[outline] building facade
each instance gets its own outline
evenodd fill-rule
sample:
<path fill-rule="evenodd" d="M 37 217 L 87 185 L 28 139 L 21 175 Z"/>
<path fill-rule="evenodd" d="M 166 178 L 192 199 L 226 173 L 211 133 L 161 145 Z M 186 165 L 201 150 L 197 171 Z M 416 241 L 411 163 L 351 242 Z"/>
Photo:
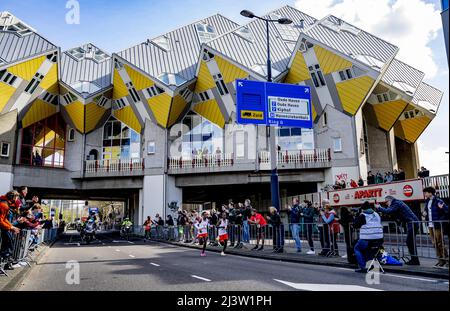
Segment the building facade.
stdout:
<path fill-rule="evenodd" d="M 447 53 L 448 62 L 449 60 L 449 12 L 449 0 L 441 0 L 441 7 L 442 11 L 441 14 L 443 26 L 444 37 Z"/>
<path fill-rule="evenodd" d="M 231 198 L 239 200 L 249 196 L 258 208 L 266 207 L 270 198 L 270 161 L 265 127 L 236 124 L 236 79 L 265 81 L 267 77 L 266 60 L 265 24 L 258 19 L 241 26 L 219 14 L 198 21 L 111 55 L 90 43 L 64 51 L 41 36 L 32 28 L 8 12 L 2 12 L 0 20 L 0 137 L 2 150 L 0 161 L 0 189 L 3 193 L 16 186 L 27 185 L 35 192 L 51 198 L 120 200 L 126 202 L 131 216 L 139 223 L 148 215 L 171 213 L 170 204 L 174 202 L 179 206 L 201 205 L 205 208 L 221 204 Z M 443 93 L 422 81 L 423 73 L 395 58 L 398 52 L 398 47 L 331 15 L 318 20 L 287 5 L 266 15 L 272 18 L 288 17 L 294 21 L 291 25 L 270 24 L 274 82 L 311 86 L 314 129 L 277 128 L 278 160 L 281 192 L 283 196 L 315 192 L 339 179 L 366 179 L 368 171 L 383 172 L 403 168 L 408 178 L 415 178 L 419 163 L 416 141 L 437 114 Z"/>

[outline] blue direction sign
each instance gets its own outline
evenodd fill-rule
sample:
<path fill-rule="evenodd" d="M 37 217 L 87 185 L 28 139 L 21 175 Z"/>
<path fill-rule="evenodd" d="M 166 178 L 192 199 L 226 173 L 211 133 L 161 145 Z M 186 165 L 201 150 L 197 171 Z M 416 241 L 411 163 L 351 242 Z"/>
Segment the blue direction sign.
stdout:
<path fill-rule="evenodd" d="M 296 85 L 244 80 L 236 80 L 237 100 L 237 119 L 239 124 L 260 124 L 272 126 L 311 128 L 313 127 L 311 105 L 311 96 L 309 87 Z"/>

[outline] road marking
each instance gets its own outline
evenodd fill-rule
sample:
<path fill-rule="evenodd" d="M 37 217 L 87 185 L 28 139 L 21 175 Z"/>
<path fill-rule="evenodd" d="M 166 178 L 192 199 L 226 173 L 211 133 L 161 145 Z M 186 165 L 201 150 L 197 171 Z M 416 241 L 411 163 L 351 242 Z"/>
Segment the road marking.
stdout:
<path fill-rule="evenodd" d="M 161 265 L 154 263 L 149 263 L 154 266 L 159 267 Z"/>
<path fill-rule="evenodd" d="M 121 250 L 117 249 L 114 251 L 121 252 L 119 251 Z"/>
<path fill-rule="evenodd" d="M 386 274 L 386 276 L 388 276 L 400 278 L 407 279 L 416 280 L 421 281 L 432 282 L 436 283 L 441 281 L 433 279 L 428 279 L 412 277 L 396 275 L 390 274 Z"/>
<path fill-rule="evenodd" d="M 381 290 L 373 288 L 355 285 L 330 284 L 318 284 L 300 283 L 296 283 L 290 282 L 274 279 L 274 281 L 279 282 L 286 285 L 300 290 L 315 291 L 381 291 Z"/>
<path fill-rule="evenodd" d="M 129 255 L 129 257 L 134 258 L 136 257 L 133 255 Z"/>
<path fill-rule="evenodd" d="M 191 275 L 191 277 L 201 280 L 208 282 L 212 281 L 209 279 L 194 275 Z"/>
<path fill-rule="evenodd" d="M 441 280 L 433 279 L 428 279 L 413 277 L 398 275 L 386 273 L 387 274 L 382 274 L 380 275 L 394 277 L 399 278 L 415 280 L 429 282 L 439 283 L 443 282 Z M 353 269 L 346 268 L 342 268 L 338 267 L 337 269 L 341 270 L 354 271 Z"/>
<path fill-rule="evenodd" d="M 108 248 L 112 248 L 112 246 L 108 246 Z"/>

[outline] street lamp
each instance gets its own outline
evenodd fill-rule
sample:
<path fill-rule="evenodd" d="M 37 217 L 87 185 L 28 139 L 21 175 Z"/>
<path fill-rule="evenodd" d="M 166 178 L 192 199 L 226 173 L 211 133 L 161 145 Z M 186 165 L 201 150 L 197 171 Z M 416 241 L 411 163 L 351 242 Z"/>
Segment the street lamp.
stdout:
<path fill-rule="evenodd" d="M 271 197 L 272 205 L 280 212 L 279 180 L 278 178 L 277 163 L 276 138 L 275 128 L 266 125 L 266 137 L 269 142 L 269 146 L 271 163 Z M 270 52 L 269 27 L 269 23 L 278 23 L 284 25 L 291 24 L 292 20 L 285 18 L 273 19 L 260 17 L 255 15 L 254 13 L 248 10 L 243 10 L 240 14 L 245 17 L 250 18 L 256 18 L 261 20 L 266 23 L 267 51 L 267 82 L 272 82 L 272 70 Z"/>

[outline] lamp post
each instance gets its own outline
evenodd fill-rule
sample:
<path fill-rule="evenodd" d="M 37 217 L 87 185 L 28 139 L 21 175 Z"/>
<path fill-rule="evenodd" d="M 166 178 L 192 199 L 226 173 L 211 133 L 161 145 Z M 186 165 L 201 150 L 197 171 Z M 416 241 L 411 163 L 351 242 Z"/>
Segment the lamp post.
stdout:
<path fill-rule="evenodd" d="M 271 198 L 272 204 L 279 212 L 280 210 L 279 180 L 278 178 L 277 161 L 276 134 L 275 128 L 270 126 L 266 126 L 266 137 L 269 143 L 270 158 L 271 168 Z M 259 19 L 265 22 L 266 26 L 267 48 L 267 82 L 272 82 L 272 71 L 270 51 L 270 47 L 269 26 L 270 23 L 277 23 L 285 25 L 293 23 L 291 19 L 285 18 L 273 19 L 265 18 L 257 16 L 249 10 L 243 10 L 240 14 L 245 17 L 250 18 L 254 18 Z"/>

